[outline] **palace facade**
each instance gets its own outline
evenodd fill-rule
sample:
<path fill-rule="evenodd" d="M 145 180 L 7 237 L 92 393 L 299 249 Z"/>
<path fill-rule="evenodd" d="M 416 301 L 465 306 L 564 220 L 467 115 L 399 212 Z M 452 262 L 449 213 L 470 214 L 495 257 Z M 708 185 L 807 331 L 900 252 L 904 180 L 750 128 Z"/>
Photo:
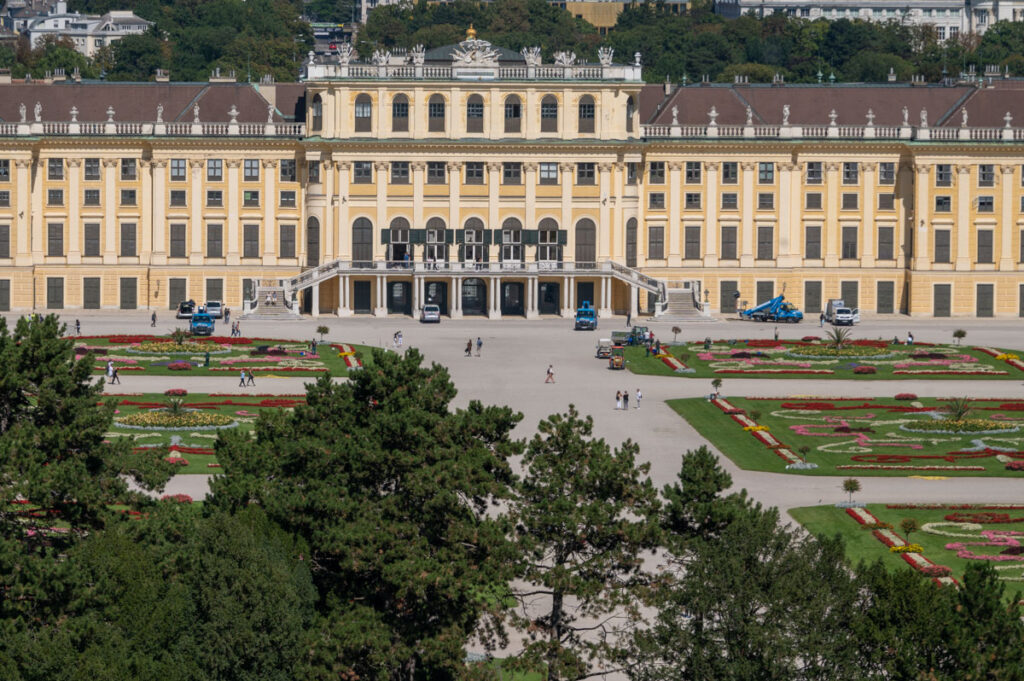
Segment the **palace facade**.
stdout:
<path fill-rule="evenodd" d="M 348 51 L 309 61 L 299 84 L 213 82 L 200 84 L 0 82 L 0 309 L 173 308 L 182 300 L 222 300 L 233 309 L 250 308 L 272 291 L 309 314 L 417 314 L 422 304 L 437 303 L 448 316 L 569 315 L 586 299 L 603 314 L 692 310 L 727 313 L 780 293 L 812 315 L 833 297 L 869 313 L 923 316 L 1024 316 L 1024 127 L 1024 84 L 1001 79 L 948 87 L 917 84 L 808 86 L 728 85 L 651 86 L 643 84 L 639 55 L 620 65 L 605 51 L 599 64 L 582 63 L 565 53 L 544 64 L 537 49 L 513 53 L 470 36 L 459 45 L 358 59 Z"/>

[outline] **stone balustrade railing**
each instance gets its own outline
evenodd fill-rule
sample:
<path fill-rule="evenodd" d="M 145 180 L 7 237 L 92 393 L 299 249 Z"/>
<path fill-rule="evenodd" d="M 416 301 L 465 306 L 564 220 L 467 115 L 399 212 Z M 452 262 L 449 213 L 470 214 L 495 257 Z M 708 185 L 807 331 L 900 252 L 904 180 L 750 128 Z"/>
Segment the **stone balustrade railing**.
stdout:
<path fill-rule="evenodd" d="M 538 80 L 573 81 L 620 81 L 642 83 L 641 66 L 636 64 L 611 64 L 606 66 L 595 64 L 498 66 L 500 65 L 457 64 L 446 66 L 384 63 L 380 64 L 346 63 L 325 62 L 305 65 L 304 81 L 375 79 L 436 80 L 503 80 L 507 81 Z"/>
<path fill-rule="evenodd" d="M 1010 127 L 947 127 L 901 126 L 793 125 L 772 126 L 754 125 L 749 126 L 719 125 L 643 124 L 640 129 L 644 138 L 689 139 L 716 138 L 777 139 L 858 139 L 937 141 L 1006 142 L 1024 141 L 1024 128 Z"/>
<path fill-rule="evenodd" d="M 19 123 L 0 123 L 0 137 L 33 136 L 118 136 L 225 137 L 235 136 L 246 137 L 300 138 L 305 136 L 305 123 L 295 123 L 181 122 L 87 122 L 38 121 Z"/>

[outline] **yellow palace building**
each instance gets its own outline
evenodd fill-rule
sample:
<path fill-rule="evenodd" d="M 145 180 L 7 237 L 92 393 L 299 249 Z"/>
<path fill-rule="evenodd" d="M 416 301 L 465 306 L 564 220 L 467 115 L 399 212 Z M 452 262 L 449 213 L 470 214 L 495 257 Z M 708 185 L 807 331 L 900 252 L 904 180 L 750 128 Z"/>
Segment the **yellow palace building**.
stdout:
<path fill-rule="evenodd" d="M 609 49 L 593 64 L 561 52 L 545 64 L 538 48 L 508 51 L 470 35 L 456 46 L 357 56 L 346 47 L 327 58 L 310 57 L 301 83 L 152 83 L 0 82 L 0 310 L 175 308 L 181 300 L 221 300 L 234 309 L 265 313 L 265 295 L 276 293 L 296 314 L 416 314 L 425 303 L 438 304 L 449 317 L 569 315 L 585 300 L 602 314 L 718 314 L 780 294 L 813 315 L 832 297 L 868 313 L 925 316 L 1024 316 L 1024 126 L 1024 84 L 1000 79 L 957 85 L 644 85 L 640 54 L 616 64 Z"/>

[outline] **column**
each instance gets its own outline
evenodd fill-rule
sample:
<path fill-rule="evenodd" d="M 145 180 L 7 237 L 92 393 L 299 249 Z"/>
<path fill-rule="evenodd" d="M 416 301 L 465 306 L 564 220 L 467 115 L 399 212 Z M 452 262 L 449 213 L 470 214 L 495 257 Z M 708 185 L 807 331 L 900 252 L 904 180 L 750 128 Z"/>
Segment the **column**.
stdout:
<path fill-rule="evenodd" d="M 386 276 L 382 275 L 375 276 L 376 282 L 376 296 L 375 301 L 374 316 L 387 316 L 387 308 L 385 295 L 386 293 Z"/>
<path fill-rule="evenodd" d="M 574 315 L 574 310 L 570 307 L 569 292 L 571 280 L 569 276 L 564 276 L 562 283 L 562 308 L 561 315 L 564 317 L 570 317 Z"/>
<path fill-rule="evenodd" d="M 447 164 L 449 195 L 449 212 L 447 229 L 454 230 L 459 229 L 461 225 L 460 200 L 460 193 L 462 177 L 461 173 L 462 167 L 462 162 L 450 162 Z M 452 261 L 456 259 L 458 254 L 457 246 L 453 243 L 451 248 L 448 249 L 448 260 Z"/>
<path fill-rule="evenodd" d="M 623 212 L 623 174 L 624 164 L 617 162 L 612 164 L 611 185 L 612 196 L 609 201 L 612 208 L 612 213 L 610 258 L 625 263 L 625 238 Z"/>
<path fill-rule="evenodd" d="M 525 219 L 524 230 L 537 230 L 536 209 L 536 193 L 538 164 L 534 162 L 528 162 L 523 164 L 525 188 Z M 524 244 L 523 251 L 523 261 L 524 263 L 529 261 Z M 533 261 L 537 261 L 537 246 L 534 246 Z M 527 122 L 522 121 L 523 125 Z"/>
<path fill-rule="evenodd" d="M 826 216 L 823 235 L 825 250 L 824 264 L 828 268 L 834 268 L 839 266 L 839 233 L 838 216 L 840 208 L 839 185 L 839 176 L 840 164 L 836 162 L 829 162 L 825 164 L 826 175 L 825 179 L 826 195 Z"/>
<path fill-rule="evenodd" d="M 263 159 L 262 164 L 264 185 L 261 198 L 263 209 L 263 219 L 265 239 L 268 248 L 264 249 L 265 260 L 269 259 L 270 263 L 264 264 L 277 264 L 277 241 L 275 220 L 277 201 L 275 186 L 278 163 L 278 159 Z M 228 252 L 235 255 L 235 261 L 228 264 L 239 264 L 238 234 L 241 228 L 239 224 L 239 213 L 235 211 L 228 214 L 228 224 L 226 228 L 228 235 Z M 305 253 L 306 240 L 303 236 L 305 232 L 301 216 L 300 223 L 296 230 L 296 253 Z M 301 215 L 305 214 L 304 209 Z"/>
<path fill-rule="evenodd" d="M 189 264 L 196 265 L 202 265 L 204 251 L 201 207 L 202 202 L 193 200 L 191 207 L 191 233 L 189 253 Z M 230 221 L 232 215 L 238 216 L 237 200 L 237 169 L 241 161 L 236 159 L 226 161 L 229 167 L 228 178 L 228 220 Z M 202 190 L 202 171 L 205 163 L 200 159 L 189 159 L 191 186 L 190 194 L 194 197 L 199 196 Z M 234 181 L 232 181 L 232 162 L 234 166 Z M 195 287 L 195 281 L 191 285 Z"/>
<path fill-rule="evenodd" d="M 705 267 L 716 267 L 718 263 L 717 245 L 719 241 L 718 230 L 718 211 L 720 203 L 718 188 L 720 163 L 716 162 L 705 162 L 703 166 L 705 179 L 705 210 L 704 241 L 703 246 Z"/>
<path fill-rule="evenodd" d="M 682 243 L 681 201 L 680 180 L 682 163 L 677 161 L 668 162 L 668 182 L 665 188 L 668 194 L 668 202 L 669 210 L 665 226 L 664 243 L 665 252 L 668 267 L 680 267 L 682 263 L 683 248 Z"/>
<path fill-rule="evenodd" d="M 970 166 L 961 164 L 955 167 L 957 187 L 957 216 L 955 234 L 956 244 L 955 267 L 956 271 L 970 270 L 971 266 L 970 245 L 970 233 L 971 229 L 970 212 L 971 201 L 970 196 Z"/>
<path fill-rule="evenodd" d="M 451 289 L 449 292 L 449 314 L 452 319 L 458 319 L 462 317 L 461 298 L 461 277 L 451 277 Z"/>
<path fill-rule="evenodd" d="M 925 164 L 915 164 L 913 168 L 916 174 L 915 179 L 916 194 L 914 218 L 910 227 L 913 231 L 914 269 L 921 270 L 930 270 L 930 244 L 928 238 L 928 223 L 930 219 L 929 192 L 929 176 L 930 166 Z"/>
<path fill-rule="evenodd" d="M 537 304 L 538 288 L 538 278 L 528 278 L 526 281 L 526 319 L 536 319 L 538 316 Z"/>
<path fill-rule="evenodd" d="M 350 279 L 349 275 L 342 275 L 337 278 L 339 288 L 338 295 L 339 306 L 337 310 L 337 316 L 342 317 L 347 317 L 353 315 L 350 302 Z"/>
<path fill-rule="evenodd" d="M 612 251 L 613 231 L 611 227 L 611 179 L 612 163 L 598 163 L 597 167 L 600 197 L 599 219 L 596 228 L 597 233 L 596 256 L 598 262 L 604 262 L 610 259 Z"/>
<path fill-rule="evenodd" d="M 319 294 L 320 284 L 314 284 L 311 288 L 312 301 L 311 310 L 311 315 L 315 318 L 319 317 Z"/>
<path fill-rule="evenodd" d="M 80 222 L 81 191 L 80 186 L 82 162 L 80 158 L 73 158 L 67 160 L 69 181 L 69 185 L 67 201 L 68 211 L 68 219 L 67 230 L 68 238 L 66 256 L 68 264 L 77 264 L 81 262 L 81 255 L 80 236 L 82 228 Z M 143 213 L 143 220 L 145 224 L 147 213 Z"/>
<path fill-rule="evenodd" d="M 166 171 L 168 162 L 165 158 L 151 161 L 152 196 L 160 200 L 154 200 L 152 208 L 152 227 L 153 233 L 151 263 L 161 265 L 167 262 L 166 213 L 166 204 L 163 199 L 166 195 Z M 194 207 L 203 203 L 205 198 L 201 193 L 190 195 L 190 204 Z"/>
<path fill-rule="evenodd" d="M 573 175 L 574 166 L 570 163 L 563 163 L 559 165 L 562 194 L 561 200 L 562 208 L 560 229 L 567 231 L 567 242 L 563 250 L 563 262 L 575 262 L 575 236 L 572 211 L 572 199 Z M 571 309 L 570 314 L 575 312 Z"/>
<path fill-rule="evenodd" d="M 377 216 L 374 234 L 373 246 L 375 254 L 375 260 L 387 260 L 387 246 L 380 243 L 380 230 L 387 228 L 387 203 L 386 198 L 389 162 L 378 161 L 374 163 L 376 186 L 376 200 Z"/>
<path fill-rule="evenodd" d="M 796 263 L 794 241 L 791 237 L 792 226 L 799 221 L 794 218 L 794 205 L 792 201 L 792 191 L 794 175 L 794 171 L 798 168 L 797 164 L 786 162 L 776 164 L 779 170 L 779 223 L 777 228 L 778 232 L 779 246 L 776 259 L 778 267 L 793 267 Z"/>
<path fill-rule="evenodd" d="M 143 160 L 139 164 L 139 171 L 141 175 L 141 200 L 139 204 L 141 208 L 141 217 L 138 229 L 139 249 L 138 247 L 139 262 L 143 264 L 150 264 L 152 260 L 153 240 L 152 236 L 153 222 L 153 208 L 157 204 L 164 205 L 165 196 L 154 196 L 152 178 L 152 161 Z M 149 300 L 151 296 L 148 292 L 144 297 L 140 292 L 139 299 L 140 307 L 150 307 Z"/>
<path fill-rule="evenodd" d="M 631 316 L 634 320 L 638 318 L 638 306 L 639 290 L 636 285 L 629 285 L 629 307 Z"/>
<path fill-rule="evenodd" d="M 338 233 L 336 257 L 343 260 L 352 260 L 352 229 L 348 198 L 349 176 L 352 165 L 350 161 L 335 161 L 333 165 L 336 171 L 334 180 L 336 184 L 335 191 L 339 201 L 339 214 L 337 227 Z"/>
<path fill-rule="evenodd" d="M 336 209 L 340 206 L 340 201 L 335 191 L 334 178 L 336 163 L 326 162 L 321 169 L 323 190 L 325 194 L 325 204 L 324 219 L 322 227 L 321 262 L 329 262 L 338 258 L 335 234 L 335 219 Z M 300 191 L 299 199 L 303 198 Z M 297 171 L 301 174 L 301 170 Z"/>
<path fill-rule="evenodd" d="M 488 314 L 489 319 L 501 319 L 500 302 L 501 278 L 496 276 L 490 279 L 489 284 L 489 300 L 490 302 Z"/>
<path fill-rule="evenodd" d="M 864 204 L 863 209 L 863 226 L 861 234 L 860 255 L 861 267 L 875 267 L 875 258 L 874 247 L 876 240 L 876 223 L 875 216 L 877 189 L 876 183 L 877 179 L 876 175 L 878 164 L 874 162 L 861 163 L 861 168 L 863 172 L 863 187 L 861 195 Z M 861 299 L 864 300 L 862 291 Z"/>
<path fill-rule="evenodd" d="M 753 216 L 756 209 L 756 203 L 754 187 L 754 173 L 758 164 L 754 162 L 741 162 L 742 211 L 739 240 L 740 252 L 740 267 L 752 267 L 754 263 L 754 253 L 753 249 L 754 237 L 754 229 Z"/>
<path fill-rule="evenodd" d="M 426 163 L 422 161 L 413 161 L 411 165 L 413 192 L 413 202 L 412 229 L 423 229 L 425 226 L 424 213 L 424 195 Z M 414 249 L 411 236 L 410 237 L 410 247 Z M 411 258 L 415 260 L 415 250 L 413 250 Z M 420 255 L 422 259 L 422 251 Z"/>
<path fill-rule="evenodd" d="M 600 317 L 609 317 L 613 314 L 612 307 L 612 283 L 610 277 L 601 277 L 601 305 L 598 312 Z"/>
<path fill-rule="evenodd" d="M 118 159 L 103 159 L 104 190 L 103 195 L 104 219 L 103 260 L 104 264 L 116 264 L 117 260 L 116 225 L 116 208 L 120 197 L 116 194 L 115 179 L 115 174 L 118 163 Z"/>
<path fill-rule="evenodd" d="M 1005 271 L 1011 271 L 1016 269 L 1013 255 L 1012 242 L 1013 234 L 1015 230 L 1013 196 L 1014 177 L 1015 165 L 1002 165 L 1000 169 L 1001 173 L 1001 217 L 1000 224 L 999 269 Z"/>
<path fill-rule="evenodd" d="M 486 166 L 488 175 L 487 179 L 488 185 L 488 215 L 486 229 L 491 230 L 500 230 L 499 215 L 499 194 L 502 165 L 500 162 L 488 162 Z M 488 263 L 497 260 L 493 252 L 488 252 Z"/>
<path fill-rule="evenodd" d="M 46 248 L 46 229 L 44 217 L 44 183 L 43 179 L 47 171 L 46 160 L 38 159 L 36 164 L 35 181 L 32 187 L 31 202 L 30 233 L 28 241 L 32 256 L 32 263 L 42 263 Z"/>
<path fill-rule="evenodd" d="M 569 305 L 570 315 L 574 315 L 577 308 L 576 297 L 576 290 L 575 283 L 574 279 L 570 279 L 570 284 L 568 292 L 569 296 Z"/>
<path fill-rule="evenodd" d="M 412 283 L 412 313 L 414 316 L 418 315 L 421 307 L 421 286 L 424 281 L 422 277 L 417 277 L 414 273 Z"/>
<path fill-rule="evenodd" d="M 31 264 L 30 245 L 30 223 L 34 209 L 33 201 L 35 193 L 31 185 L 32 174 L 31 169 L 32 159 L 15 159 L 17 179 L 17 201 L 18 211 L 15 215 L 16 229 L 15 264 L 19 266 L 26 266 Z M 37 184 L 42 182 L 41 178 L 37 178 Z"/>

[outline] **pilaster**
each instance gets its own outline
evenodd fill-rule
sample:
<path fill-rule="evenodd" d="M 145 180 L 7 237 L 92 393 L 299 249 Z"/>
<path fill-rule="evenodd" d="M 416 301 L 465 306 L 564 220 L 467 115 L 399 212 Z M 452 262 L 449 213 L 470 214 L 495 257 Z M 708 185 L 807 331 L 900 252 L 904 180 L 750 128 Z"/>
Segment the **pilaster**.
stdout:
<path fill-rule="evenodd" d="M 916 175 L 915 184 L 917 191 L 914 218 L 911 229 L 915 230 L 914 243 L 914 270 L 929 270 L 931 257 L 929 238 L 929 225 L 931 214 L 931 207 L 929 203 L 929 173 L 931 166 L 924 164 L 915 164 L 913 168 Z"/>
<path fill-rule="evenodd" d="M 387 259 L 387 247 L 380 243 L 381 230 L 388 228 L 387 221 L 387 194 L 389 163 L 384 161 L 378 161 L 374 163 L 376 187 L 376 223 L 374 233 L 373 251 L 375 260 Z"/>
<path fill-rule="evenodd" d="M 261 198 L 263 210 L 263 231 L 268 248 L 264 249 L 265 256 L 269 257 L 271 264 L 277 264 L 276 208 L 277 204 L 276 190 L 277 172 L 279 163 L 277 159 L 262 159 L 263 189 Z M 227 229 L 229 234 L 229 253 L 233 254 L 228 264 L 238 264 L 239 258 L 238 235 L 240 231 L 239 214 L 236 210 L 233 215 L 229 213 Z M 306 246 L 304 216 L 304 201 L 303 209 L 300 215 L 300 222 L 296 230 L 296 254 L 305 256 Z"/>
<path fill-rule="evenodd" d="M 971 270 L 970 235 L 972 225 L 970 219 L 970 209 L 971 205 L 970 192 L 971 185 L 970 178 L 970 166 L 962 164 L 955 167 L 955 171 L 957 178 L 957 216 L 955 228 L 956 249 L 955 253 L 954 266 L 957 271 Z"/>
<path fill-rule="evenodd" d="M 678 267 L 682 266 L 683 244 L 683 231 L 681 217 L 682 213 L 681 206 L 681 175 L 682 163 L 675 161 L 668 163 L 668 182 L 667 186 L 669 211 L 665 225 L 664 244 L 668 267 Z"/>
<path fill-rule="evenodd" d="M 754 263 L 754 222 L 753 218 L 756 207 L 755 197 L 754 174 L 758 164 L 754 162 L 740 162 L 741 175 L 742 207 L 739 241 L 740 245 L 740 267 L 752 267 Z"/>
<path fill-rule="evenodd" d="M 705 255 L 704 260 L 704 267 L 716 267 L 719 261 L 717 250 L 719 239 L 718 211 L 720 199 L 718 189 L 720 164 L 716 162 L 705 162 L 703 166 L 705 183 L 705 195 L 707 199 L 705 203 L 705 218 L 703 251 Z M 631 300 L 637 297 L 636 287 L 631 287 Z"/>
<path fill-rule="evenodd" d="M 68 236 L 66 256 L 68 264 L 79 264 L 81 260 L 81 253 L 80 236 L 81 232 L 80 215 L 80 208 L 82 199 L 81 184 L 81 172 L 82 160 L 78 158 L 72 158 L 67 160 L 69 185 L 67 200 L 68 216 L 67 232 Z"/>
<path fill-rule="evenodd" d="M 205 246 L 203 236 L 203 226 L 201 202 L 193 200 L 191 208 L 190 229 L 191 235 L 189 247 L 189 265 L 203 265 L 203 254 Z M 202 174 L 205 162 L 201 159 L 189 159 L 190 177 L 190 195 L 199 196 L 202 191 Z M 237 216 L 237 205 L 233 211 L 231 205 L 232 191 L 236 185 L 229 181 L 228 187 L 229 203 L 228 213 L 229 219 L 232 213 Z M 229 179 L 231 166 L 233 162 L 237 179 L 237 168 L 241 161 L 236 159 L 225 161 L 229 168 Z M 238 198 L 236 188 L 234 199 L 237 204 Z"/>
<path fill-rule="evenodd" d="M 840 183 L 839 172 L 841 168 L 840 163 L 834 162 L 825 163 L 826 216 L 823 235 L 825 251 L 824 263 L 826 268 L 835 268 L 839 266 L 839 254 L 840 230 L 838 220 L 838 216 L 840 208 Z"/>
<path fill-rule="evenodd" d="M 874 162 L 860 163 L 863 185 L 863 189 L 861 194 L 864 198 L 863 213 L 863 227 L 861 231 L 861 241 L 859 251 L 861 266 L 868 268 L 875 266 L 876 219 L 875 212 L 879 187 L 876 184 L 878 164 Z"/>
<path fill-rule="evenodd" d="M 15 159 L 16 173 L 18 212 L 15 216 L 15 231 L 16 235 L 15 254 L 15 266 L 27 266 L 31 264 L 30 245 L 30 226 L 32 217 L 32 201 L 34 197 L 34 191 L 32 187 L 32 159 Z"/>
<path fill-rule="evenodd" d="M 338 238 L 337 258 L 351 261 L 352 255 L 352 230 L 347 189 L 349 181 L 349 176 L 352 166 L 351 162 L 345 161 L 334 161 L 333 165 L 335 170 L 336 194 L 339 198 Z M 351 314 L 351 305 L 349 304 L 349 314 Z"/>
<path fill-rule="evenodd" d="M 559 163 L 560 175 L 559 179 L 562 193 L 561 211 L 561 224 L 560 228 L 567 231 L 567 242 L 562 252 L 563 262 L 575 262 L 575 231 L 572 222 L 572 197 L 573 175 L 574 166 L 570 163 Z"/>
<path fill-rule="evenodd" d="M 1013 234 L 1016 226 L 1013 219 L 1014 212 L 1013 199 L 1013 193 L 1015 165 L 1001 165 L 1000 169 L 1001 179 L 1001 216 L 999 232 L 1001 236 L 999 248 L 999 271 L 1012 271 L 1016 270 L 1012 245 Z"/>
<path fill-rule="evenodd" d="M 598 163 L 597 167 L 600 196 L 599 221 L 596 227 L 596 256 L 599 263 L 609 260 L 612 250 L 613 231 L 611 227 L 611 204 L 614 200 L 611 194 L 611 181 L 612 163 Z"/>
<path fill-rule="evenodd" d="M 120 198 L 116 191 L 115 173 L 118 166 L 118 159 L 102 159 L 104 183 L 103 202 L 104 217 L 103 264 L 116 264 L 117 260 L 116 219 L 116 211 Z"/>
<path fill-rule="evenodd" d="M 151 263 L 157 265 L 167 264 L 166 205 L 163 199 L 166 195 L 166 169 L 168 164 L 167 160 L 157 159 L 150 162 L 152 187 L 152 195 L 157 200 L 153 200 L 152 209 L 146 213 L 151 214 L 152 230 L 152 246 Z M 200 190 L 200 194 L 190 193 L 189 200 L 192 207 L 203 204 L 205 198 Z"/>

